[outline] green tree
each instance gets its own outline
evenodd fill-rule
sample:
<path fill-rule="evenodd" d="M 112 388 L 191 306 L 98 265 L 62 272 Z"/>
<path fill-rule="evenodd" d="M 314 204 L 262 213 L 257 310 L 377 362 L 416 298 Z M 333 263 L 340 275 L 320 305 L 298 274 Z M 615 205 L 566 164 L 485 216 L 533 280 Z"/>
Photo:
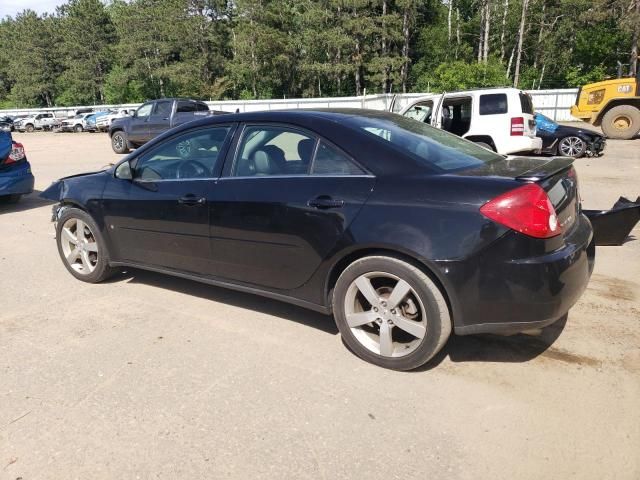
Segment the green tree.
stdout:
<path fill-rule="evenodd" d="M 58 81 L 60 89 L 59 103 L 65 105 L 77 103 L 85 104 L 104 103 L 105 99 L 104 90 L 105 79 L 112 63 L 113 53 L 116 36 L 113 24 L 101 0 L 70 0 L 58 9 L 61 40 L 60 48 L 64 70 Z"/>

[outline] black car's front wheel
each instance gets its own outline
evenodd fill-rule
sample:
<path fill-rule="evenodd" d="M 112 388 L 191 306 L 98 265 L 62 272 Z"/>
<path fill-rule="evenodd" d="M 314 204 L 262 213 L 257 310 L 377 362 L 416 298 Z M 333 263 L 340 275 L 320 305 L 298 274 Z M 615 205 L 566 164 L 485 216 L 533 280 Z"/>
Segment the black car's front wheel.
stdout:
<path fill-rule="evenodd" d="M 451 333 L 451 320 L 447 304 L 441 291 L 423 271 L 411 264 L 397 258 L 385 256 L 371 256 L 357 260 L 346 268 L 336 282 L 333 297 L 333 309 L 335 319 L 344 341 L 352 351 L 364 360 L 382 367 L 397 370 L 409 370 L 419 367 L 429 360 L 443 347 Z"/>
<path fill-rule="evenodd" d="M 557 150 L 559 155 L 567 157 L 580 158 L 585 154 L 587 145 L 585 141 L 579 137 L 575 136 L 568 136 L 563 138 L 559 141 Z"/>
<path fill-rule="evenodd" d="M 115 270 L 109 266 L 109 257 L 106 244 L 94 220 L 85 211 L 75 208 L 66 208 L 58 220 L 56 235 L 58 250 L 61 258 L 68 271 L 77 279 L 91 283 L 96 283 L 104 280 L 113 274 Z"/>

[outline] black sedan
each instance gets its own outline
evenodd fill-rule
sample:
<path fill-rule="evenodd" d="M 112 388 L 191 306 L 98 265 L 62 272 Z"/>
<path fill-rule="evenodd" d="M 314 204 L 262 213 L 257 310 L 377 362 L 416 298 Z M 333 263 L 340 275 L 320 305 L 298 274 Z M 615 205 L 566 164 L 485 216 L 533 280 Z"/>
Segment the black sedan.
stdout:
<path fill-rule="evenodd" d="M 535 113 L 537 136 L 541 138 L 543 142 L 542 152 L 548 154 L 568 157 L 579 158 L 583 156 L 600 156 L 604 150 L 606 144 L 606 140 L 605 136 L 592 130 L 559 124 L 546 116 L 539 113 Z"/>
<path fill-rule="evenodd" d="M 58 249 L 64 265 L 73 276 L 87 282 L 100 282 L 123 266 L 152 270 L 282 300 L 333 315 L 346 344 L 363 359 L 386 368 L 405 370 L 423 365 L 441 349 L 452 331 L 460 335 L 487 332 L 507 334 L 544 327 L 563 317 L 582 294 L 590 278 L 594 256 L 591 225 L 581 211 L 572 159 L 518 158 L 509 160 L 463 139 L 396 114 L 359 110 L 300 110 L 224 115 L 191 122 L 161 135 L 106 171 L 64 178 L 54 183 L 41 195 L 58 202 L 53 209 Z"/>

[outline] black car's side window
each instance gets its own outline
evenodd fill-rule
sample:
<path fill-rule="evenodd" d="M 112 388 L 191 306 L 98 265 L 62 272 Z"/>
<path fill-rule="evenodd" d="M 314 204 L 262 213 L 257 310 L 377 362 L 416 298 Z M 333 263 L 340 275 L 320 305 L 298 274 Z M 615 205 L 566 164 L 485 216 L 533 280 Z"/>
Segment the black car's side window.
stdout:
<path fill-rule="evenodd" d="M 285 127 L 273 126 L 250 126 L 245 129 L 241 138 L 232 170 L 231 176 L 244 177 L 248 176 L 299 175 L 308 174 L 316 146 L 315 139 L 299 131 Z"/>
<path fill-rule="evenodd" d="M 152 150 L 144 154 L 135 161 L 134 168 L 134 178 L 143 181 L 151 181 L 211 178 L 218 164 L 222 160 L 219 156 L 231 129 L 228 125 L 188 131 L 163 143 Z"/>
<path fill-rule="evenodd" d="M 345 154 L 336 148 L 322 141 L 321 141 L 318 147 L 312 168 L 312 174 L 317 175 L 362 175 L 366 173 Z"/>

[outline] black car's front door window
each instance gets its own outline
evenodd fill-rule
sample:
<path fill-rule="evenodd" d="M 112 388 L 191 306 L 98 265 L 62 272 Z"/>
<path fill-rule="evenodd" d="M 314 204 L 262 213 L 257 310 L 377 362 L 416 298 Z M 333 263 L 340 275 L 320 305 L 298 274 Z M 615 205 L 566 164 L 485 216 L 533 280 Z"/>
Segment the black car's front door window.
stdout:
<path fill-rule="evenodd" d="M 134 180 L 148 181 L 212 178 L 221 159 L 220 153 L 230 131 L 230 126 L 221 126 L 187 132 L 161 144 L 156 148 L 141 156 L 134 164 Z"/>

